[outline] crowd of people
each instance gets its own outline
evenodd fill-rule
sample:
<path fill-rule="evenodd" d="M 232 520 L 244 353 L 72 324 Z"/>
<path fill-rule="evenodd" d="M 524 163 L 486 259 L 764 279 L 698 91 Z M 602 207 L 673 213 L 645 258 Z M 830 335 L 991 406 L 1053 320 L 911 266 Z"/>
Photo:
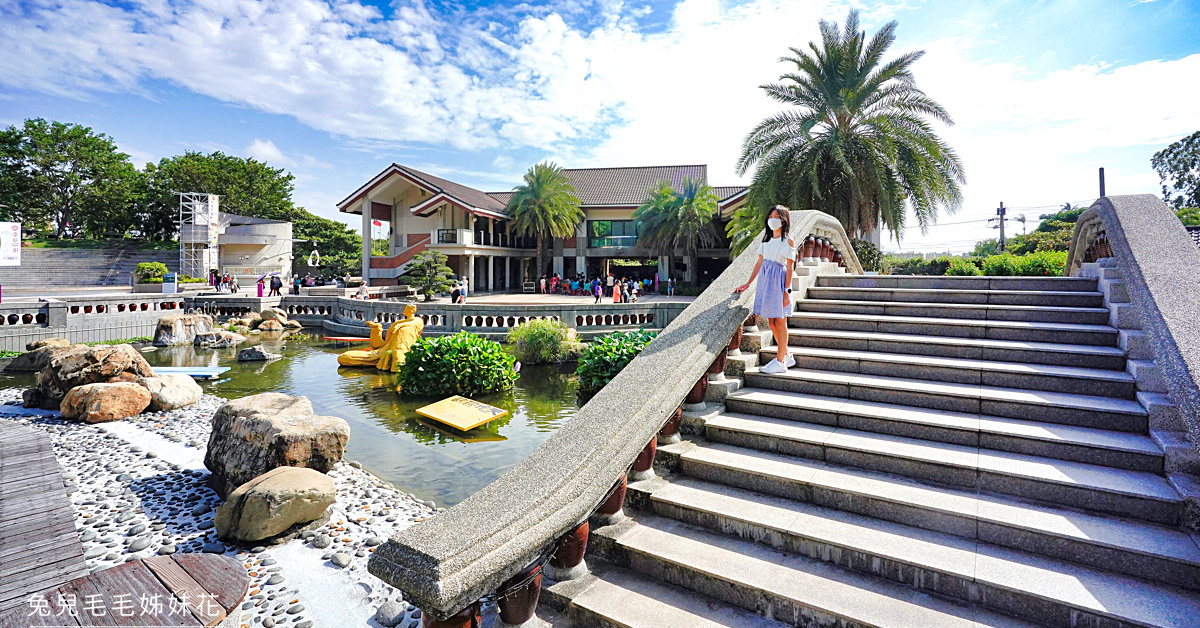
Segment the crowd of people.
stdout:
<path fill-rule="evenodd" d="M 633 278 L 625 276 L 617 278 L 610 272 L 604 278 L 594 277 L 589 281 L 582 273 L 572 278 L 563 278 L 557 272 L 549 276 L 543 275 L 538 281 L 538 293 L 545 294 L 587 296 L 595 296 L 595 304 L 606 298 L 612 298 L 614 303 L 628 303 L 637 302 L 639 293 L 657 292 L 661 285 L 656 274 L 653 280 L 649 278 Z M 669 279 L 661 283 L 666 287 L 666 295 L 674 294 L 674 279 Z"/>

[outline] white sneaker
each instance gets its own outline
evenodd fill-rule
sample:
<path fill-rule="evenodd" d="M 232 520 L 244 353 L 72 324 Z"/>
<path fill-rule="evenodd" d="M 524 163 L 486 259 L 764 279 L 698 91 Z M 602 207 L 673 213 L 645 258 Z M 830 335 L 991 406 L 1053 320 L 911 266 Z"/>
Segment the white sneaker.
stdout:
<path fill-rule="evenodd" d="M 796 363 L 794 356 L 790 352 L 786 354 L 784 364 L 785 367 L 790 368 L 795 367 Z"/>
<path fill-rule="evenodd" d="M 762 372 L 769 374 L 779 374 L 787 371 L 787 367 L 776 359 L 773 359 L 759 370 Z"/>

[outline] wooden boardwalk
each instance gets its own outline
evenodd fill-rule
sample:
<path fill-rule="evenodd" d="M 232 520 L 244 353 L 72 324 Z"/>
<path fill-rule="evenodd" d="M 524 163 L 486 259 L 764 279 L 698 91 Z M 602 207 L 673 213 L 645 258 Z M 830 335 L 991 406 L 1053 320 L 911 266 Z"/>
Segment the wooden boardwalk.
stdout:
<path fill-rule="evenodd" d="M 69 501 L 67 497 L 49 436 L 10 420 L 0 419 L 0 614 L 25 603 L 30 594 L 61 585 L 88 573 Z"/>

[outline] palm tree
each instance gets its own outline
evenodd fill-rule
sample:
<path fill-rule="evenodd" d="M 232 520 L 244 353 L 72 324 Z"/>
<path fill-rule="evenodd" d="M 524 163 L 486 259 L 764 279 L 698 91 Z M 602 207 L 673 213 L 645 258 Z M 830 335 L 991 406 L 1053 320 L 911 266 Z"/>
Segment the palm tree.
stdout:
<path fill-rule="evenodd" d="M 836 23 L 820 21 L 821 43 L 809 42 L 808 51 L 790 47 L 792 55 L 780 59 L 795 65 L 795 71 L 780 76 L 781 83 L 760 86 L 772 98 L 792 108 L 762 120 L 746 137 L 738 164 L 739 175 L 756 166 L 748 204 L 758 209 L 758 220 L 743 220 L 729 228 L 761 229 L 761 212 L 778 202 L 796 209 L 818 209 L 838 218 L 852 237 L 873 231 L 882 224 L 899 239 L 904 229 L 906 204 L 911 207 L 923 232 L 936 220 L 939 205 L 952 214 L 961 204 L 962 165 L 956 153 L 933 132 L 929 118 L 951 125 L 952 121 L 945 109 L 916 87 L 910 67 L 923 55 L 923 51 L 908 52 L 885 64 L 881 61 L 895 38 L 896 21 L 886 24 L 869 40 L 860 29 L 857 11 L 850 11 L 842 32 Z"/>
<path fill-rule="evenodd" d="M 673 262 L 674 251 L 681 247 L 689 262 L 685 281 L 696 282 L 699 248 L 720 246 L 722 242 L 719 229 L 713 221 L 718 214 L 718 197 L 710 187 L 698 180 L 684 177 L 678 190 L 665 181 L 659 183 L 651 190 L 649 199 L 634 212 L 633 217 L 637 222 L 638 245 L 660 255 L 665 255 Z"/>
<path fill-rule="evenodd" d="M 538 276 L 545 272 L 546 265 L 545 252 L 553 237 L 565 238 L 574 235 L 576 227 L 585 217 L 572 184 L 561 168 L 551 162 L 542 162 L 531 167 L 523 177 L 524 184 L 513 188 L 513 193 L 507 204 L 507 212 L 511 217 L 513 229 L 517 234 L 537 237 Z"/>

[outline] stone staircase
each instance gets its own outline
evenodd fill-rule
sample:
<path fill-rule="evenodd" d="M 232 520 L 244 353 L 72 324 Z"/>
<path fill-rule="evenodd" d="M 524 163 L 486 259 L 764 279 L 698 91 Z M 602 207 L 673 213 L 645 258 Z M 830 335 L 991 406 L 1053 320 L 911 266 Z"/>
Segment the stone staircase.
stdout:
<path fill-rule="evenodd" d="M 108 249 L 22 248 L 20 266 L 0 268 L 0 285 L 9 290 L 20 289 L 27 291 L 50 287 L 55 288 L 111 286 L 124 287 L 130 285 L 130 277 L 139 262 L 161 262 L 177 273 L 179 266 L 179 253 L 175 251 L 144 251 L 116 248 Z"/>
<path fill-rule="evenodd" d="M 624 521 L 592 529 L 588 558 L 593 574 L 549 587 L 575 626 L 810 626 L 939 627 L 943 626 L 1200 627 L 1200 549 L 1198 537 L 1180 528 L 1185 501 L 1164 475 L 1164 453 L 1148 434 L 1148 415 L 1110 315 L 1095 278 L 966 278 L 833 276 L 819 278 L 790 320 L 790 347 L 797 366 L 778 376 L 760 373 L 755 355 L 747 361 L 742 385 L 716 406 L 684 418 L 695 436 L 658 449 L 665 476 L 630 484 Z M 761 362 L 769 360 L 775 349 L 762 347 Z"/>

